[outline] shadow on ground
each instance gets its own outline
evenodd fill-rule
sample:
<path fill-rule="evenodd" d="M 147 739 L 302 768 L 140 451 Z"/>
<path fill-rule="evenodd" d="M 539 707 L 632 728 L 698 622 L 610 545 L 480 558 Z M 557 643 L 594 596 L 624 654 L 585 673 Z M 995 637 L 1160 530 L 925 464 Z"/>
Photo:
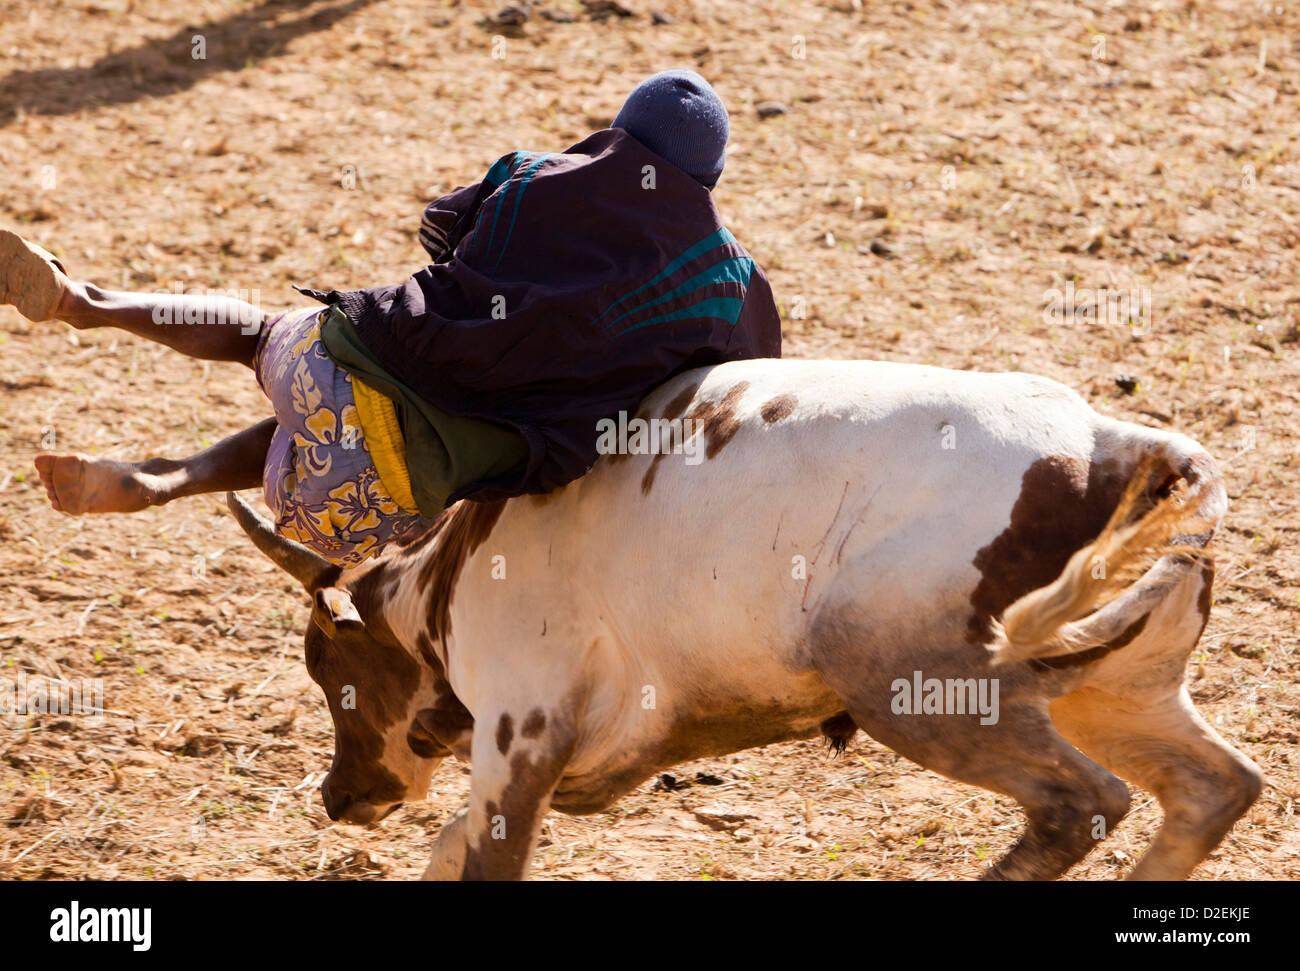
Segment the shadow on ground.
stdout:
<path fill-rule="evenodd" d="M 171 35 L 110 53 L 86 67 L 19 70 L 0 78 L 0 129 L 13 122 L 21 110 L 31 114 L 64 115 L 85 109 L 167 95 L 189 88 L 212 74 L 244 69 L 254 62 L 283 54 L 290 40 L 326 29 L 375 0 L 350 0 L 311 11 L 303 9 L 318 5 L 312 0 L 268 0 L 228 18 L 185 26 Z M 203 58 L 195 57 L 197 37 L 203 37 Z"/>

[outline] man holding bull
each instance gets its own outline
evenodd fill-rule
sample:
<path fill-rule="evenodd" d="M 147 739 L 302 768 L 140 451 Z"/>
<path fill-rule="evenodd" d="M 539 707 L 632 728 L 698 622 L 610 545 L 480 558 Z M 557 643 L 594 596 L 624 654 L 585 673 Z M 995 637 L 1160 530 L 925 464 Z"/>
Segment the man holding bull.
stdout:
<path fill-rule="evenodd" d="M 134 511 L 184 496 L 262 486 L 278 531 L 340 565 L 356 565 L 460 498 L 489 499 L 552 491 L 588 471 L 596 457 L 599 422 L 634 408 L 650 389 L 682 370 L 729 360 L 780 356 L 780 318 L 762 270 L 722 224 L 710 194 L 722 171 L 729 126 L 726 108 L 706 80 L 689 70 L 657 73 L 633 89 L 612 126 L 559 153 L 514 152 L 499 159 L 478 183 L 455 190 L 426 208 L 418 237 L 433 261 L 402 283 L 350 291 L 301 290 L 325 305 L 270 314 L 230 298 L 113 292 L 70 279 L 56 258 L 13 233 L 0 231 L 0 299 L 33 320 L 57 318 L 79 327 L 115 326 L 202 359 L 245 363 L 271 401 L 275 415 L 189 458 L 120 462 L 73 454 L 39 454 L 36 466 L 53 507 L 72 514 Z"/>

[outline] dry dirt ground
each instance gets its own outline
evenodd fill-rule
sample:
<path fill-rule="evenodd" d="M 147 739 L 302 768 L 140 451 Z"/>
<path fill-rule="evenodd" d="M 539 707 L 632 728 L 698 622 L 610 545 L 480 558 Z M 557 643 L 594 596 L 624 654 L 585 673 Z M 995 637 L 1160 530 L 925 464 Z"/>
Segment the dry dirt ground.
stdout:
<path fill-rule="evenodd" d="M 1297 550 L 1300 174 L 1297 110 L 1300 16 L 1271 2 L 769 2 L 621 0 L 632 15 L 600 14 L 612 5 L 545 0 L 519 29 L 481 23 L 505 4 L 420 1 L 0 0 L 0 223 L 40 240 L 81 276 L 115 288 L 248 288 L 270 309 L 296 302 L 290 282 L 342 288 L 402 280 L 421 260 L 415 232 L 423 205 L 513 148 L 560 149 L 607 123 L 634 82 L 663 66 L 692 66 L 712 79 L 734 113 L 730 159 L 716 198 L 726 221 L 768 269 L 784 315 L 789 356 L 878 358 L 984 370 L 1029 369 L 1072 385 L 1101 412 L 1194 435 L 1223 462 L 1233 505 L 1221 538 L 1215 611 L 1190 673 L 1196 702 L 1228 740 L 1265 768 L 1272 785 L 1196 876 L 1207 879 L 1295 877 L 1300 586 Z M 31 463 L 44 444 L 122 458 L 184 454 L 269 413 L 245 370 L 190 361 L 119 333 L 29 323 L 3 307 L 0 329 L 0 674 L 103 678 L 108 715 L 100 726 L 53 715 L 0 721 L 0 878 L 320 878 L 416 876 L 433 836 L 466 791 L 467 768 L 448 762 L 424 805 L 408 805 L 374 830 L 330 824 L 315 788 L 333 752 L 330 718 L 300 659 L 305 598 L 247 544 L 217 497 L 196 498 L 138 515 L 72 519 L 49 510 Z M 972 878 L 1013 842 L 1022 818 L 1010 801 L 934 776 L 860 735 L 838 761 L 808 741 L 678 767 L 675 786 L 651 781 L 596 818 L 549 817 L 534 873 L 543 878 Z M 1045 292 L 1069 281 L 1081 288 L 1149 288 L 1150 327 L 1043 316 Z M 1140 790 L 1130 816 L 1071 876 L 1093 880 L 1121 875 L 1149 841 L 1161 814 Z"/>

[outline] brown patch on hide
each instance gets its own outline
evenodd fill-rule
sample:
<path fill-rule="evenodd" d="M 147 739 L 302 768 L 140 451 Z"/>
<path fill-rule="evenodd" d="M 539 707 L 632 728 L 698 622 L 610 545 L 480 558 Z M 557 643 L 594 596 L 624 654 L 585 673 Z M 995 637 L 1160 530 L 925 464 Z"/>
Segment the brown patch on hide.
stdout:
<path fill-rule="evenodd" d="M 969 599 L 974 611 L 968 623 L 967 641 L 986 644 L 992 635 L 991 622 L 1020 597 L 1057 579 L 1073 554 L 1098 537 L 1116 507 L 1127 483 L 1127 472 L 1117 463 L 1091 463 L 1071 456 L 1050 456 L 1035 461 L 1023 475 L 1020 493 L 1005 530 L 976 554 L 972 564 L 981 572 L 981 579 Z"/>
<path fill-rule="evenodd" d="M 514 735 L 513 718 L 509 713 L 503 713 L 499 720 L 496 733 L 496 741 L 498 750 L 504 757 L 508 752 Z"/>
<path fill-rule="evenodd" d="M 521 734 L 524 738 L 531 739 L 535 739 L 541 734 L 545 727 L 546 723 L 546 717 L 541 709 L 533 709 L 527 717 L 521 727 Z"/>
<path fill-rule="evenodd" d="M 761 416 L 766 423 L 776 423 L 786 418 L 793 413 L 798 401 L 795 395 L 787 393 L 778 396 L 770 400 L 763 405 L 760 411 Z"/>
<path fill-rule="evenodd" d="M 694 433 L 705 436 L 705 459 L 712 459 L 729 443 L 741 426 L 736 414 L 741 399 L 749 386 L 749 382 L 741 381 L 728 390 L 720 400 L 700 403 L 685 419 L 700 423 Z M 658 464 L 666 455 L 661 452 L 654 457 L 642 480 L 641 490 L 643 497 L 652 491 Z M 691 389 L 691 394 L 681 406 L 685 407 L 698 389 Z M 678 417 L 679 412 L 664 415 L 671 418 Z M 685 392 L 671 403 L 677 405 Z"/>
<path fill-rule="evenodd" d="M 526 876 L 532 857 L 533 842 L 546 803 L 567 763 L 572 747 L 561 747 L 548 751 L 538 752 L 534 758 L 523 752 L 517 752 L 510 761 L 510 778 L 498 800 L 486 800 L 486 831 L 480 834 L 477 846 L 471 845 L 467 850 L 462 876 L 463 880 L 518 880 Z"/>
<path fill-rule="evenodd" d="M 750 383 L 742 380 L 735 385 L 717 402 L 705 402 L 698 406 L 688 417 L 703 423 L 703 434 L 707 437 L 706 458 L 713 459 L 730 441 L 739 429 L 740 423 L 735 414 L 740 402 Z"/>
<path fill-rule="evenodd" d="M 453 691 L 447 679 L 444 666 L 428 633 L 420 633 L 417 644 L 420 656 L 433 675 L 435 697 L 433 705 L 417 712 L 408 731 L 408 744 L 416 754 L 426 758 L 445 757 L 451 753 L 453 744 L 464 734 L 473 732 L 474 718 Z"/>
<path fill-rule="evenodd" d="M 457 739 L 473 730 L 474 718 L 454 694 L 440 699 L 434 707 L 422 709 L 416 714 L 408 733 L 408 745 L 415 738 L 426 750 L 433 751 L 434 755 L 425 755 L 414 745 L 410 746 L 417 755 L 428 758 L 449 756 Z"/>
<path fill-rule="evenodd" d="M 684 388 L 667 403 L 661 415 L 653 416 L 640 411 L 633 417 L 643 419 L 648 422 L 656 419 L 671 421 L 678 418 L 683 414 L 698 390 L 699 384 L 697 383 Z M 650 491 L 645 481 L 653 482 L 653 467 L 663 455 L 657 453 L 651 467 L 643 480 L 642 493 Z M 605 459 L 611 463 L 618 463 L 630 457 L 630 453 L 620 453 L 609 454 Z"/>
<path fill-rule="evenodd" d="M 660 417 L 667 420 L 675 420 L 683 415 L 698 390 L 698 384 L 685 388 L 668 403 Z"/>
<path fill-rule="evenodd" d="M 428 631 L 432 638 L 445 640 L 450 632 L 449 613 L 457 580 L 468 558 L 488 539 L 505 506 L 505 501 L 477 502 L 462 500 L 443 512 L 436 521 L 434 527 L 409 549 L 405 556 L 420 557 L 418 584 L 428 598 Z"/>
<path fill-rule="evenodd" d="M 660 418 L 671 422 L 681 417 L 699 389 L 697 384 L 684 389 L 669 402 Z M 654 457 L 641 482 L 641 491 L 643 496 L 648 495 L 652 488 L 658 465 L 665 457 L 663 452 L 659 452 Z"/>

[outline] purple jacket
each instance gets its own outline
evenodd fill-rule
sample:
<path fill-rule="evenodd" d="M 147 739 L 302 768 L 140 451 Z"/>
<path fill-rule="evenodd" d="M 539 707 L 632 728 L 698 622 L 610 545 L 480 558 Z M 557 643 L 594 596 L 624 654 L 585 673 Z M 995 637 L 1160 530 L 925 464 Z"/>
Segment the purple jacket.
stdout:
<path fill-rule="evenodd" d="M 451 496 L 483 499 L 551 491 L 588 471 L 597 457 L 598 421 L 625 410 L 631 413 L 651 389 L 682 370 L 730 360 L 781 356 L 780 321 L 765 274 L 723 225 L 707 189 L 620 129 L 597 132 L 561 154 L 514 152 L 496 161 L 480 183 L 458 189 L 429 205 L 422 220 L 419 238 L 435 261 L 398 285 L 343 292 L 303 291 L 342 307 L 377 361 L 428 402 L 455 415 L 485 419 L 519 430 L 529 443 L 530 459 L 520 474 L 472 484 Z"/>

